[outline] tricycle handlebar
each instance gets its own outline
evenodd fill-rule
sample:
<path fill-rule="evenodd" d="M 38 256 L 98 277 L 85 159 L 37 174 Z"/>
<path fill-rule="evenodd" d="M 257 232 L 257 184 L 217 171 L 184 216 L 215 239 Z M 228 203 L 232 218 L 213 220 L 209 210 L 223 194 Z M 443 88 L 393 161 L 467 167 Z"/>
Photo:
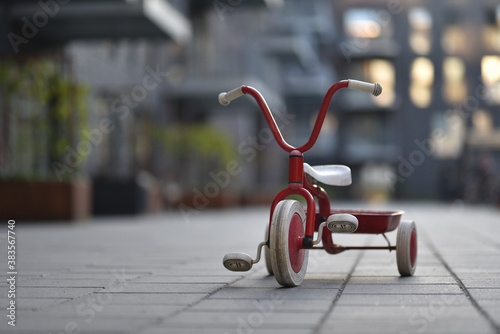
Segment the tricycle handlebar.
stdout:
<path fill-rule="evenodd" d="M 315 143 L 318 137 L 332 98 L 336 91 L 343 88 L 347 88 L 365 91 L 377 96 L 382 92 L 382 88 L 380 84 L 376 83 L 375 84 L 354 80 L 343 80 L 336 83 L 330 87 L 325 96 L 319 112 L 310 137 L 307 143 L 297 148 L 290 145 L 285 141 L 263 96 L 255 88 L 248 86 L 241 86 L 230 91 L 219 94 L 219 101 L 222 105 L 227 106 L 233 100 L 245 94 L 249 94 L 255 99 L 263 113 L 273 135 L 279 146 L 286 151 L 290 152 L 295 149 L 303 153 L 310 149 Z"/>
<path fill-rule="evenodd" d="M 219 103 L 225 106 L 229 105 L 230 102 L 235 99 L 245 94 L 242 91 L 243 86 L 240 86 L 228 92 L 223 92 L 219 94 Z"/>
<path fill-rule="evenodd" d="M 381 94 L 382 90 L 382 86 L 378 83 L 371 83 L 355 80 L 349 79 L 348 82 L 348 88 L 357 90 L 364 91 L 371 93 L 375 96 L 377 96 Z"/>

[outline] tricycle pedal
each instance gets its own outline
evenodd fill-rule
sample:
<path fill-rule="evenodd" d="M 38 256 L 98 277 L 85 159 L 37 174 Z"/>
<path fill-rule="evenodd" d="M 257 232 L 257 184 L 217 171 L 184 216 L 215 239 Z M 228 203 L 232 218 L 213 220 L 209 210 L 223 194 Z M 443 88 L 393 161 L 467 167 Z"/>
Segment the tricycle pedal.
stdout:
<path fill-rule="evenodd" d="M 252 267 L 254 262 L 252 258 L 248 254 L 244 253 L 229 253 L 224 256 L 223 260 L 223 264 L 225 268 L 231 271 L 249 271 Z"/>
<path fill-rule="evenodd" d="M 358 227 L 358 219 L 354 216 L 350 214 L 333 214 L 328 217 L 326 227 L 333 233 L 352 233 L 356 231 Z"/>

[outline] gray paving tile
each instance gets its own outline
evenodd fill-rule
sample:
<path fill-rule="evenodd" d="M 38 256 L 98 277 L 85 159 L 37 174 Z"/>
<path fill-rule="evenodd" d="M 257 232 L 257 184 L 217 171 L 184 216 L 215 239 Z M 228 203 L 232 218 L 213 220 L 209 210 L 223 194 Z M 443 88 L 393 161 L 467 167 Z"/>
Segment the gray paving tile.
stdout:
<path fill-rule="evenodd" d="M 314 328 L 314 325 L 320 320 L 323 315 L 322 313 L 308 313 L 262 312 L 258 310 L 250 312 L 193 312 L 187 311 L 177 315 L 169 319 L 162 324 L 166 327 L 183 327 L 187 324 L 191 326 L 220 328 L 225 329 L 230 329 L 239 327 L 260 328 L 268 327 L 279 328 Z"/>
<path fill-rule="evenodd" d="M 299 303 L 287 302 L 279 299 L 275 300 L 271 298 L 261 299 L 215 299 L 209 298 L 193 306 L 189 309 L 191 312 L 226 311 L 250 312 L 258 310 L 266 311 L 267 310 L 271 310 L 274 312 L 290 312 L 318 313 L 323 312 L 328 309 L 332 302 L 331 300 L 303 300 Z"/>
<path fill-rule="evenodd" d="M 70 300 L 66 298 L 16 298 L 16 305 L 19 310 L 38 310 L 64 303 Z M 6 298 L 0 298 L 0 307 L 3 309 L 7 307 L 9 300 Z"/>
<path fill-rule="evenodd" d="M 392 284 L 348 284 L 345 288 L 343 293 L 347 295 L 352 294 L 378 294 L 376 295 L 385 294 L 406 294 L 410 295 L 419 294 L 462 294 L 463 292 L 457 284 L 451 284 L 426 284 L 414 285 Z"/>
<path fill-rule="evenodd" d="M 63 287 L 59 288 L 53 287 L 18 287 L 17 292 L 17 298 L 75 298 L 87 295 L 88 294 L 102 290 L 101 288 L 92 288 L 70 287 Z"/>
<path fill-rule="evenodd" d="M 390 276 L 382 277 L 384 276 L 352 276 L 350 280 L 349 279 L 349 284 L 379 284 L 402 285 L 409 285 L 446 284 L 456 284 L 455 279 L 451 276 L 414 276 L 410 277 Z"/>
<path fill-rule="evenodd" d="M 226 286 L 226 284 L 207 284 L 199 283 L 195 284 L 189 283 L 174 283 L 162 284 L 134 282 L 128 282 L 123 288 L 119 290 L 119 292 L 130 293 L 149 293 L 153 294 L 176 293 L 209 293 L 214 292 Z M 99 293 L 113 293 L 117 292 L 117 289 L 111 287 L 104 289 Z"/>
<path fill-rule="evenodd" d="M 402 334 L 411 333 L 439 333 L 488 334 L 494 333 L 491 327 L 485 322 L 472 322 L 467 319 L 456 319 L 453 321 L 435 321 L 431 322 L 424 318 L 414 318 L 411 322 L 406 319 L 398 319 L 392 316 L 391 319 L 369 319 L 353 321 L 349 319 L 341 320 L 334 320 L 326 322 L 319 333 L 325 334 L 330 333 L 384 333 Z"/>
<path fill-rule="evenodd" d="M 40 316 L 72 318 L 81 318 L 85 321 L 89 321 L 96 318 L 117 319 L 147 319 L 152 318 L 154 319 L 165 318 L 185 308 L 185 305 L 155 305 L 119 304 L 112 304 L 110 299 L 100 303 L 98 299 L 93 298 L 91 302 L 85 299 L 45 309 L 36 313 Z"/>
<path fill-rule="evenodd" d="M 198 294 L 178 293 L 159 294 L 143 293 L 114 293 L 109 295 L 111 298 L 112 296 L 110 304 L 144 305 L 190 305 L 195 303 L 207 297 L 209 295 L 202 293 Z M 94 294 L 98 297 L 99 294 Z"/>
<path fill-rule="evenodd" d="M 159 274 L 144 276 L 133 280 L 133 283 L 156 283 L 160 284 L 171 283 L 184 283 L 186 284 L 195 283 L 226 284 L 229 284 L 241 279 L 242 276 L 231 277 L 225 276 L 218 276 L 194 275 L 176 275 L 172 273 L 169 275 L 157 275 Z"/>
<path fill-rule="evenodd" d="M 312 333 L 313 330 L 302 329 L 278 328 L 258 328 L 246 327 L 226 329 L 214 328 L 173 328 L 151 327 L 138 334 L 240 334 L 244 333 L 261 334 L 305 334 Z"/>
<path fill-rule="evenodd" d="M 277 297 L 288 300 L 306 300 L 310 299 L 315 300 L 333 300 L 339 291 L 338 289 L 303 289 L 299 287 L 297 288 L 278 288 L 274 289 L 268 288 L 238 288 L 228 287 L 213 294 L 210 298 L 217 299 L 266 299 L 272 294 L 276 294 Z"/>

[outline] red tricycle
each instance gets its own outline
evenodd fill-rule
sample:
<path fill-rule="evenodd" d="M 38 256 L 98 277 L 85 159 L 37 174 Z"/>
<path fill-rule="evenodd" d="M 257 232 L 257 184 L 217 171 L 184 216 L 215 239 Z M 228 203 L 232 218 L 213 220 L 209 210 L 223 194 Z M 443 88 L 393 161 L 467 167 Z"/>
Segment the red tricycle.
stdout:
<path fill-rule="evenodd" d="M 278 193 L 271 206 L 269 226 L 266 227 L 265 240 L 258 245 L 256 260 L 244 253 L 231 253 L 224 256 L 223 265 L 230 271 L 247 271 L 260 260 L 263 247 L 267 271 L 275 277 L 278 283 L 287 287 L 297 286 L 303 281 L 307 268 L 309 249 L 323 249 L 330 254 L 334 254 L 353 249 L 370 249 L 395 250 L 399 273 L 403 276 L 411 276 L 415 272 L 417 253 L 417 233 L 414 221 L 401 221 L 402 211 L 333 210 L 330 206 L 330 200 L 325 190 L 319 186 L 317 182 L 334 186 L 345 186 L 351 184 L 351 171 L 347 166 L 333 165 L 311 166 L 304 162 L 303 154 L 313 147 L 318 137 L 333 95 L 343 87 L 368 92 L 377 97 L 382 91 L 381 85 L 354 80 L 342 80 L 330 87 L 325 96 L 308 142 L 297 148 L 290 145 L 285 141 L 264 98 L 256 89 L 249 86 L 242 86 L 219 95 L 219 102 L 225 107 L 233 100 L 245 94 L 251 95 L 259 105 L 276 141 L 281 148 L 289 153 L 289 166 L 288 187 Z M 345 247 L 333 243 L 332 233 L 355 233 L 382 234 L 389 246 L 373 246 Z M 397 229 L 396 245 L 392 246 L 384 233 Z M 292 195 L 298 195 L 304 198 L 307 204 L 306 211 L 298 200 L 286 199 Z M 315 198 L 319 204 L 316 208 Z"/>

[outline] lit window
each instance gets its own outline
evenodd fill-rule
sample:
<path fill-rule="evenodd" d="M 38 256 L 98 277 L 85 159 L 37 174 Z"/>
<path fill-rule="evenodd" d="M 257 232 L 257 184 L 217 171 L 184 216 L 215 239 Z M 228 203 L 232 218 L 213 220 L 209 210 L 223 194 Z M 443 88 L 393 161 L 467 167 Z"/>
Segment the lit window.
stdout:
<path fill-rule="evenodd" d="M 467 86 L 465 80 L 465 64 L 460 58 L 456 57 L 446 57 L 443 62 L 443 78 L 444 82 L 443 89 L 443 96 L 447 102 L 456 104 L 461 103 L 465 100 L 467 93 Z"/>
<path fill-rule="evenodd" d="M 429 106 L 432 100 L 432 85 L 434 81 L 434 67 L 432 62 L 428 58 L 419 57 L 414 60 L 411 67 L 411 81 L 409 91 L 411 100 L 415 106 L 421 108 L 425 108 Z"/>
<path fill-rule="evenodd" d="M 442 36 L 441 43 L 443 49 L 446 53 L 451 55 L 458 54 L 462 55 L 466 53 L 467 49 L 469 46 L 466 39 L 466 33 L 464 28 L 458 25 L 452 25 L 444 27 Z"/>
<path fill-rule="evenodd" d="M 481 63 L 481 75 L 485 85 L 488 93 L 484 99 L 491 103 L 500 104 L 500 56 L 483 56 Z"/>
<path fill-rule="evenodd" d="M 376 82 L 380 83 L 383 88 L 383 94 L 376 97 L 372 97 L 375 103 L 381 106 L 389 106 L 393 104 L 395 99 L 395 93 L 394 89 L 395 83 L 395 72 L 394 67 L 392 63 L 386 60 L 376 59 L 368 61 L 367 66 L 367 72 L 365 76 L 368 82 Z"/>
<path fill-rule="evenodd" d="M 410 9 L 408 16 L 410 30 L 409 43 L 412 50 L 416 53 L 422 55 L 426 55 L 430 53 L 432 41 L 431 35 L 432 29 L 432 17 L 428 9 L 418 7 Z"/>
<path fill-rule="evenodd" d="M 490 51 L 496 52 L 500 52 L 500 6 L 497 6 L 496 9 L 490 9 L 487 13 L 487 21 L 483 28 L 482 35 L 484 47 Z"/>
<path fill-rule="evenodd" d="M 481 109 L 477 109 L 473 114 L 472 120 L 473 128 L 474 131 L 481 134 L 486 134 L 492 132 L 494 129 L 494 123 L 491 115 L 488 111 Z"/>
<path fill-rule="evenodd" d="M 357 8 L 344 11 L 344 31 L 348 36 L 356 38 L 388 38 L 392 37 L 392 24 L 389 22 L 381 22 L 375 10 L 370 8 Z"/>

